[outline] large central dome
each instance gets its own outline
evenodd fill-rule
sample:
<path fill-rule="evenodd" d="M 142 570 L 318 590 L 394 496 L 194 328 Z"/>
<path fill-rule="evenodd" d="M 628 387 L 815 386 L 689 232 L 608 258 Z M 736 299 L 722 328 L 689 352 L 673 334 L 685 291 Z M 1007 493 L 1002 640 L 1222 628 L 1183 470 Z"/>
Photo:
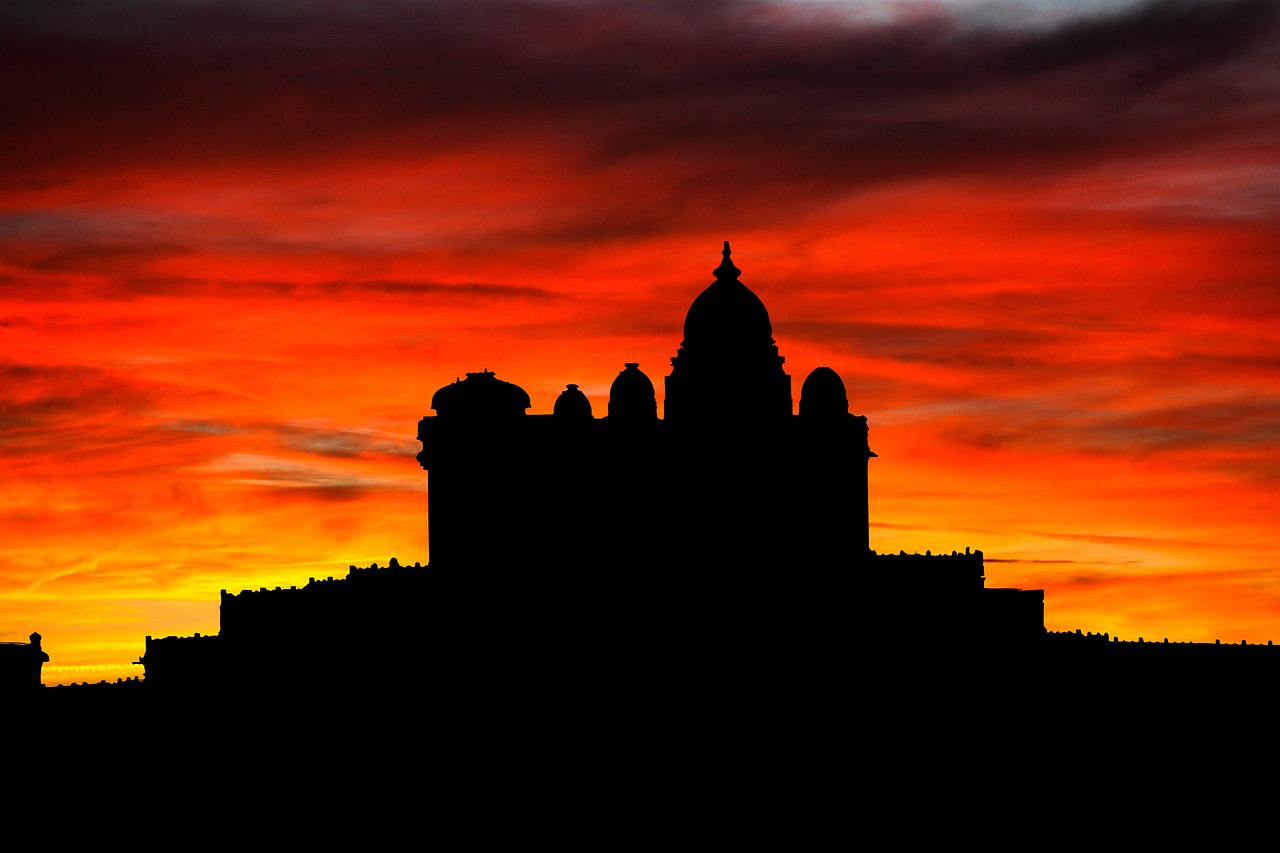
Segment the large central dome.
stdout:
<path fill-rule="evenodd" d="M 760 298 L 738 280 L 741 271 L 731 262 L 729 241 L 725 241 L 721 265 L 713 271 L 717 279 L 696 297 L 686 315 L 683 340 L 666 381 L 665 413 L 669 421 L 722 421 L 726 419 L 747 422 L 763 417 L 769 420 L 791 415 L 790 377 L 782 369 L 784 359 L 777 353 L 768 312 Z"/>
<path fill-rule="evenodd" d="M 767 346 L 773 343 L 771 322 L 766 308 L 758 296 L 738 280 L 741 272 L 731 261 L 729 242 L 725 240 L 722 263 L 714 272 L 716 280 L 695 299 L 689 309 L 684 323 L 683 346 L 690 349 L 714 348 L 721 351 L 730 351 L 743 347 Z"/>

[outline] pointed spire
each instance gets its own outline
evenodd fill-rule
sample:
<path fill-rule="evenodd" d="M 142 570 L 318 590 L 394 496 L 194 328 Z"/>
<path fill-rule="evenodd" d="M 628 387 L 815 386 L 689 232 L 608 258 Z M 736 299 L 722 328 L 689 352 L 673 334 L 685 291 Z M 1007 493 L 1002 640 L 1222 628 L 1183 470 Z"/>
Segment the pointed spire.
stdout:
<path fill-rule="evenodd" d="M 723 258 L 719 267 L 713 271 L 718 281 L 729 280 L 736 280 L 740 275 L 741 271 L 733 263 L 730 258 L 731 252 L 729 241 L 725 240 L 722 254 Z"/>

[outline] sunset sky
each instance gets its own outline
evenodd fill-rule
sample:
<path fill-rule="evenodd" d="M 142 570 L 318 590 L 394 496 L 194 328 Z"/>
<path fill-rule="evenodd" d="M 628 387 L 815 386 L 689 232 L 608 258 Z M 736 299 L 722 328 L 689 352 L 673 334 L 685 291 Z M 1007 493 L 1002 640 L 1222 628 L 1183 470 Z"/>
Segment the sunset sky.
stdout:
<path fill-rule="evenodd" d="M 533 413 L 548 413 L 565 383 L 578 383 L 603 415 L 610 383 L 626 362 L 639 362 L 660 392 L 687 312 L 730 240 L 743 281 L 765 302 L 795 390 L 815 366 L 835 368 L 870 427 L 871 546 L 880 552 L 983 550 L 988 586 L 1045 589 L 1047 628 L 1169 640 L 1280 641 L 1280 2 L 834 2 L 479 0 L 460 2 L 180 0 L 6 0 L 0 31 L 0 537 L 0 642 L 44 635 L 47 685 L 140 676 L 144 637 L 218 632 L 219 590 L 298 585 L 374 562 L 428 563 L 427 474 L 417 465 L 415 432 L 436 388 L 485 368 L 529 391 Z M 528 543 L 534 558 L 573 530 Z"/>

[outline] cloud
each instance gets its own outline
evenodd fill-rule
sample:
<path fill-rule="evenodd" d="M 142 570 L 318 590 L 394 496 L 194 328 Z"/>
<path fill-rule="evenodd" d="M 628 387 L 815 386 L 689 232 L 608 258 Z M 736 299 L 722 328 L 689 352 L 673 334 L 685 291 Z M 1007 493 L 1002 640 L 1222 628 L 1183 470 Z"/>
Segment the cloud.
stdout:
<path fill-rule="evenodd" d="M 425 281 L 380 279 L 376 280 L 339 280 L 319 282 L 313 287 L 325 294 L 380 293 L 395 295 L 455 298 L 471 301 L 475 299 L 486 300 L 520 300 L 549 301 L 567 298 L 562 294 L 542 288 L 486 283 L 465 282 L 453 283 Z"/>
<path fill-rule="evenodd" d="M 1081 401 L 1074 407 L 1028 397 L 1020 400 L 974 400 L 950 404 L 952 416 L 944 429 L 959 442 L 990 448 L 1013 446 L 1085 450 L 1090 452 L 1139 457 L 1157 453 L 1180 451 L 1269 451 L 1280 446 L 1280 402 L 1269 399 L 1218 400 L 1206 405 L 1157 406 L 1125 410 L 1103 407 L 1097 400 Z M 1229 455 L 1225 460 L 1209 457 L 1207 463 L 1234 465 L 1240 461 Z M 938 406 L 917 408 L 923 417 L 931 411 L 937 414 Z"/>
<path fill-rule="evenodd" d="M 272 4 L 144 2 L 130 5 L 16 0 L 0 42 L 0 105 L 14 120 L 4 135 L 0 186 L 71 181 L 84 170 L 178 172 L 191 184 L 221 184 L 229 171 L 268 167 L 280 174 L 327 173 L 385 162 L 427 164 L 474 150 L 521 152 L 529 166 L 510 175 L 507 193 L 532 180 L 559 188 L 552 215 L 525 223 L 492 220 L 491 232 L 516 241 L 588 241 L 681 230 L 710 221 L 769 222 L 878 185 L 934 177 L 1041 178 L 1111 160 L 1132 160 L 1229 144 L 1235 158 L 1264 158 L 1280 122 L 1276 4 L 1270 0 L 1163 0 L 1046 24 L 1034 16 L 986 25 L 945 10 L 879 21 L 818 14 L 782 3 L 624 0 L 600 4 L 495 0 L 466 3 Z M 483 196 L 480 205 L 500 206 L 501 196 Z"/>
<path fill-rule="evenodd" d="M 1055 559 L 1000 558 L 984 557 L 985 563 L 1038 564 L 1075 564 L 1098 565 L 1114 565 L 1119 566 L 1140 565 L 1141 561 L 1134 560 L 1114 561 L 1095 560 Z"/>
<path fill-rule="evenodd" d="M 188 250 L 178 244 L 164 243 L 100 244 L 94 245 L 75 245 L 60 249 L 37 259 L 30 265 L 30 269 L 40 272 L 56 272 L 79 271 L 99 272 L 117 270 L 129 270 L 146 265 L 156 260 L 182 254 Z"/>
<path fill-rule="evenodd" d="M 1098 544 L 1143 547 L 1147 546 L 1204 549 L 1215 549 L 1221 547 L 1221 543 L 1197 541 L 1168 537 L 1160 537 L 1082 533 L 1078 534 L 1037 531 L 1034 535 L 1052 539 Z"/>
<path fill-rule="evenodd" d="M 82 488 L 92 483 L 107 483 L 109 488 L 137 489 L 141 478 L 158 476 L 171 483 L 183 467 L 204 461 L 225 444 L 220 440 L 241 431 L 236 425 L 213 417 L 164 416 L 161 411 L 199 407 L 218 395 L 198 387 L 139 378 L 120 372 L 86 366 L 9 363 L 0 363 L 0 441 L 9 463 L 6 475 L 16 501 L 41 501 L 41 489 Z"/>
<path fill-rule="evenodd" d="M 1261 448 L 1280 448 L 1280 399 L 1248 399 L 1235 401 L 1217 401 L 1211 405 L 1190 407 L 1184 406 L 1158 408 L 1135 413 L 1119 413 L 1099 418 L 1097 422 L 1081 426 L 1091 446 L 1107 446 L 1114 442 L 1129 450 L 1139 447 L 1150 451 L 1199 449 L 1208 447 Z"/>
<path fill-rule="evenodd" d="M 45 209 L 11 210 L 0 212 L 0 243 L 7 263 L 35 273 L 96 272 L 130 271 L 156 261 L 189 253 L 192 247 L 177 236 L 195 230 L 192 218 L 127 209 Z M 37 287 L 50 288 L 48 279 L 38 282 Z"/>
<path fill-rule="evenodd" d="M 919 362 L 960 366 L 994 368 L 1026 363 L 1036 349 L 1048 343 L 1045 333 L 1024 328 L 962 327 L 903 323 L 888 323 L 803 321 L 780 324 L 779 332 L 798 339 L 811 341 L 866 356 L 892 359 L 905 362 Z"/>
<path fill-rule="evenodd" d="M 398 459 L 411 459 L 422 448 L 416 440 L 369 429 L 338 429 L 316 424 L 295 422 L 276 425 L 273 430 L 283 445 L 292 450 L 320 456 L 347 458 L 363 456 L 386 456 Z"/>
<path fill-rule="evenodd" d="M 207 419 L 176 419 L 158 425 L 158 429 L 203 435 L 217 436 L 238 434 L 244 431 L 243 427 L 234 424 Z"/>
<path fill-rule="evenodd" d="M 91 422 L 110 414 L 134 411 L 152 400 L 152 393 L 141 384 L 103 370 L 82 366 L 40 365 L 0 362 L 0 434 L 4 434 L 7 452 L 21 451 L 29 442 L 43 443 L 38 441 L 44 432 L 53 428 Z"/>
<path fill-rule="evenodd" d="M 168 298 L 250 300 L 259 298 L 276 299 L 329 299 L 335 297 L 384 296 L 411 298 L 415 300 L 469 305 L 492 301 L 522 301 L 549 302 L 566 298 L 553 290 L 525 286 L 468 282 L 455 283 L 417 280 L 331 280 L 316 282 L 302 282 L 124 276 L 92 289 L 99 296 L 118 299 L 160 296 Z M 74 282 L 68 282 L 63 295 L 82 299 L 87 288 Z"/>
<path fill-rule="evenodd" d="M 278 490 L 294 490 L 305 491 L 324 498 L 343 499 L 354 498 L 368 491 L 426 491 L 425 477 L 378 477 L 358 472 L 296 461 L 266 454 L 242 452 L 228 454 L 213 460 L 204 466 L 204 470 L 237 474 L 236 483 Z"/>
<path fill-rule="evenodd" d="M 1252 587 L 1255 594 L 1274 587 L 1272 569 L 1255 567 L 1229 568 L 1219 567 L 1172 571 L 1159 571 L 1146 568 L 1135 571 L 1120 571 L 1066 575 L 1053 579 L 1057 587 L 1107 585 L 1120 589 L 1127 586 L 1148 590 L 1160 586 L 1167 593 L 1178 587 L 1198 586 L 1206 588 L 1239 584 Z"/>

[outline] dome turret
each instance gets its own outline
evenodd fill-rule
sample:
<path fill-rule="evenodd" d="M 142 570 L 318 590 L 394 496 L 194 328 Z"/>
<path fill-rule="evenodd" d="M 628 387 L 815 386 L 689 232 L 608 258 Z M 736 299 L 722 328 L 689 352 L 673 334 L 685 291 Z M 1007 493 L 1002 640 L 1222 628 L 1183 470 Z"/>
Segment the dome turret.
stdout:
<path fill-rule="evenodd" d="M 554 404 L 553 411 L 554 416 L 583 420 L 592 419 L 592 410 L 590 402 L 584 393 L 580 391 L 578 384 L 568 384 L 565 389 L 558 397 Z"/>
<path fill-rule="evenodd" d="M 846 388 L 840 376 L 830 367 L 817 367 L 809 374 L 802 386 L 798 413 L 803 417 L 831 417 L 849 413 L 849 406 Z"/>
<path fill-rule="evenodd" d="M 496 379 L 495 374 L 487 370 L 479 372 L 468 372 L 465 377 L 439 389 L 432 397 L 431 406 L 439 416 L 485 419 L 510 417 L 523 414 L 532 405 L 528 394 L 517 385 Z"/>
<path fill-rule="evenodd" d="M 639 363 L 626 363 L 623 370 L 614 380 L 611 386 L 608 407 L 608 416 L 613 420 L 625 420 L 630 421 L 653 420 L 657 418 L 656 394 L 651 380 L 639 369 Z"/>

